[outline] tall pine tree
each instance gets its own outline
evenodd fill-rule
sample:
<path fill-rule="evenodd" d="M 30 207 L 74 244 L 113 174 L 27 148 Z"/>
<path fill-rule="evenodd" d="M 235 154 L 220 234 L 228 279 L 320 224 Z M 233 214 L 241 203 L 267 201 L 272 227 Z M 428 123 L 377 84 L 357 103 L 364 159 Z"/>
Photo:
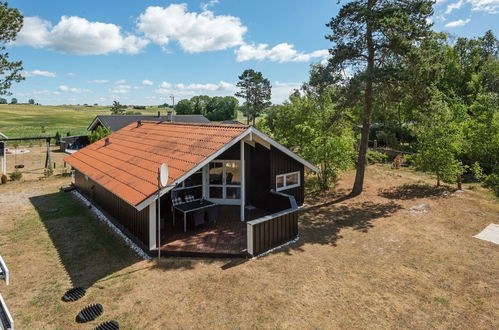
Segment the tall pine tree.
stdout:
<path fill-rule="evenodd" d="M 429 35 L 431 26 L 428 19 L 433 13 L 432 5 L 435 1 L 427 0 L 356 0 L 347 3 L 341 8 L 337 16 L 333 18 L 327 25 L 331 30 L 331 34 L 325 37 L 334 44 L 330 50 L 331 57 L 329 63 L 331 70 L 342 73 L 346 83 L 353 88 L 361 88 L 363 93 L 362 125 L 356 176 L 351 195 L 358 195 L 362 192 L 364 179 L 370 127 L 376 88 L 384 82 L 393 78 L 397 73 L 397 58 L 406 56 L 414 46 Z"/>

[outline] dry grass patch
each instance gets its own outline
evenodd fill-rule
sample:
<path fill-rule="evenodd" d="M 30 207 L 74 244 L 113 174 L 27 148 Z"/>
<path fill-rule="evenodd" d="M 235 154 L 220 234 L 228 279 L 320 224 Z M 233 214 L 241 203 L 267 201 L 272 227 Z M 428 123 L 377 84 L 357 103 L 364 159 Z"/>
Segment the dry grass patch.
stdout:
<path fill-rule="evenodd" d="M 75 324 L 74 317 L 86 304 L 100 302 L 104 307 L 104 316 L 98 321 L 115 319 L 126 329 L 205 328 L 324 328 L 443 328 L 493 329 L 499 327 L 499 246 L 472 237 L 491 222 L 499 223 L 499 207 L 497 200 L 472 191 L 435 190 L 426 176 L 406 170 L 391 170 L 381 165 L 368 168 L 366 190 L 362 196 L 350 199 L 342 198 L 349 189 L 353 176 L 349 173 L 338 185 L 335 192 L 311 195 L 307 203 L 312 206 L 301 211 L 300 242 L 257 260 L 170 258 L 160 261 L 140 261 L 109 232 L 66 194 L 55 192 L 67 179 L 57 179 L 0 186 L 0 202 L 5 211 L 0 214 L 0 250 L 12 271 L 12 286 L 1 288 L 20 328 L 44 329 L 62 328 L 85 329 L 90 326 Z M 76 303 L 64 303 L 59 299 L 67 288 L 77 284 L 89 286 L 88 295 Z M 409 211 L 412 206 L 426 204 L 428 213 L 414 214 Z M 45 214 L 44 209 L 59 207 L 59 213 Z"/>

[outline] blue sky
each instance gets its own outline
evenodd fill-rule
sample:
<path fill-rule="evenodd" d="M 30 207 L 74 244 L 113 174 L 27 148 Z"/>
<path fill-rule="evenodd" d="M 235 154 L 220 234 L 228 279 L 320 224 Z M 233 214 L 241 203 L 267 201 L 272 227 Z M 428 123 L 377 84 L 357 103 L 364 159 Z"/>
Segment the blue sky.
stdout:
<path fill-rule="evenodd" d="M 26 80 L 12 87 L 13 96 L 23 103 L 32 98 L 43 104 L 111 104 L 114 99 L 124 104 L 159 104 L 171 101 L 170 95 L 174 95 L 177 100 L 201 94 L 213 95 L 234 95 L 238 75 L 248 68 L 261 71 L 273 84 L 273 103 L 279 103 L 286 99 L 290 92 L 307 79 L 310 63 L 322 61 L 327 55 L 328 41 L 323 37 L 329 30 L 324 26 L 337 12 L 341 5 L 335 0 L 253 0 L 155 1 L 109 0 L 64 1 L 60 0 L 35 1 L 31 0 L 11 0 L 9 6 L 19 8 L 25 17 L 25 24 L 15 43 L 8 47 L 11 58 L 23 60 Z M 499 0 L 438 0 L 435 6 L 434 30 L 447 32 L 455 36 L 476 37 L 490 29 L 499 36 Z"/>

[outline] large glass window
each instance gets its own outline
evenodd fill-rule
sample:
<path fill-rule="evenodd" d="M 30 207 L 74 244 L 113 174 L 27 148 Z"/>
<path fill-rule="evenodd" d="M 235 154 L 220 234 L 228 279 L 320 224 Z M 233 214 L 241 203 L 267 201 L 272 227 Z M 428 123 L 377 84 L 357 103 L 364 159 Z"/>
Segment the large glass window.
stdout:
<path fill-rule="evenodd" d="M 276 191 L 280 191 L 289 189 L 291 188 L 298 187 L 301 185 L 300 180 L 300 172 L 291 172 L 293 173 L 289 173 L 278 175 L 276 177 Z"/>
<path fill-rule="evenodd" d="M 220 160 L 211 162 L 208 169 L 209 177 L 209 188 L 208 190 L 210 199 L 216 199 L 223 203 L 223 202 L 232 203 L 237 203 L 241 198 L 241 168 L 240 161 L 236 160 Z"/>
<path fill-rule="evenodd" d="M 223 183 L 223 163 L 215 162 L 213 162 L 209 164 L 209 181 L 210 185 L 213 184 L 222 185 Z"/>

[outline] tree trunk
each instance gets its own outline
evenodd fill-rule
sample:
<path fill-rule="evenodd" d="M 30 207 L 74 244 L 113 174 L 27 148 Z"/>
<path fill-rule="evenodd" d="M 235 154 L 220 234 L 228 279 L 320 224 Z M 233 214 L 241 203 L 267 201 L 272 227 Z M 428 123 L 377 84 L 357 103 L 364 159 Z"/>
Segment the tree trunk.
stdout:
<path fill-rule="evenodd" d="M 440 185 L 440 176 L 438 172 L 437 173 L 437 187 L 440 187 L 441 183 Z"/>
<path fill-rule="evenodd" d="M 361 135 L 355 180 L 351 194 L 355 196 L 362 194 L 365 173 L 366 157 L 368 146 L 370 122 L 373 104 L 373 82 L 371 76 L 373 72 L 374 66 L 375 51 L 374 49 L 372 28 L 368 19 L 367 24 L 366 33 L 368 53 L 367 66 L 367 74 L 365 90 L 365 95 L 364 108 L 362 116 L 362 124 Z M 376 1 L 372 0 L 369 0 L 368 4 L 369 8 L 373 7 Z"/>
<path fill-rule="evenodd" d="M 458 175 L 457 178 L 457 184 L 458 190 L 462 190 L 462 184 L 461 175 Z"/>

